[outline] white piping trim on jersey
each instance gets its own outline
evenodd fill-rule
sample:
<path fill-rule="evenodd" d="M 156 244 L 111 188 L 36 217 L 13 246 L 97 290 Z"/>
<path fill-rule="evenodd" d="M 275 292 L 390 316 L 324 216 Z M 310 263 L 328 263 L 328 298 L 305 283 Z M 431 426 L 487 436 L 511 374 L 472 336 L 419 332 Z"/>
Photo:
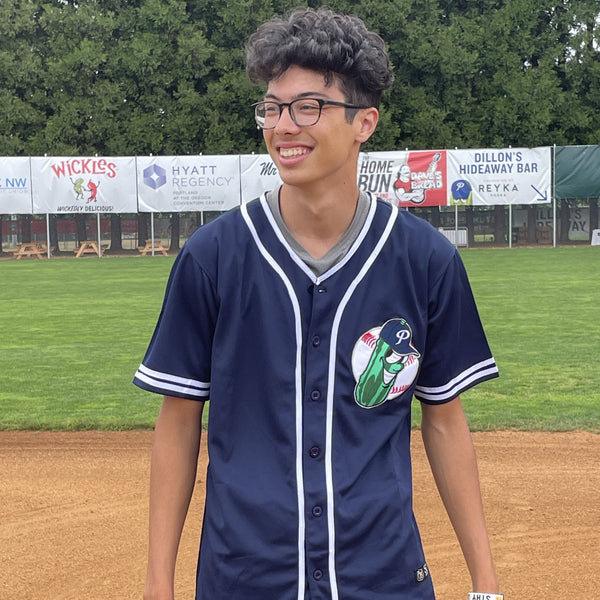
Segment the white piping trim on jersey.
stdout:
<path fill-rule="evenodd" d="M 199 397 L 209 397 L 210 383 L 180 377 L 166 373 L 159 372 L 151 369 L 141 363 L 136 373 L 135 377 L 139 380 L 153 387 L 162 391 L 180 392 Z"/>
<path fill-rule="evenodd" d="M 333 476 L 332 462 L 333 412 L 333 401 L 335 389 L 335 374 L 336 354 L 340 322 L 346 307 L 355 290 L 372 266 L 388 239 L 398 214 L 398 208 L 392 205 L 392 210 L 385 228 L 376 246 L 356 277 L 349 286 L 340 302 L 333 321 L 329 355 L 326 418 L 326 440 L 325 463 L 327 499 L 328 540 L 329 544 L 328 566 L 331 590 L 331 600 L 339 600 L 335 559 L 335 546 L 336 534 L 335 530 Z"/>
<path fill-rule="evenodd" d="M 354 242 L 342 260 L 332 266 L 332 268 L 319 277 L 316 283 L 320 283 L 327 278 L 331 276 L 345 265 L 356 252 L 369 231 L 376 212 L 377 201 L 369 191 L 370 203 L 369 211 L 362 228 Z"/>
<path fill-rule="evenodd" d="M 270 224 L 276 236 L 288 253 L 296 265 L 310 278 L 313 283 L 316 283 L 316 277 L 315 275 L 308 266 L 294 251 L 285 238 L 280 228 L 277 224 L 266 199 L 266 192 L 260 198 L 261 205 Z"/>
<path fill-rule="evenodd" d="M 318 277 L 313 272 L 308 266 L 296 253 L 285 238 L 273 215 L 266 199 L 266 193 L 262 195 L 260 199 L 261 205 L 276 236 L 295 263 L 311 280 L 314 284 L 318 284 L 331 276 L 343 267 L 357 251 L 369 231 L 376 212 L 377 202 L 374 196 L 369 191 L 370 203 L 370 207 L 364 224 L 356 239 L 344 257 L 330 269 Z"/>
<path fill-rule="evenodd" d="M 462 389 L 470 386 L 473 382 L 498 373 L 498 369 L 494 359 L 490 358 L 475 364 L 461 373 L 446 384 L 438 387 L 430 387 L 416 386 L 415 391 L 418 396 L 424 400 L 441 402 L 456 397 Z"/>
<path fill-rule="evenodd" d="M 302 338 L 300 306 L 292 285 L 290 281 L 280 266 L 269 253 L 261 241 L 247 210 L 247 204 L 242 204 L 241 213 L 261 254 L 283 281 L 291 301 L 295 320 L 296 351 L 295 366 L 295 407 L 296 429 L 296 455 L 295 459 L 298 511 L 298 600 L 304 600 L 305 596 L 306 577 L 305 568 L 305 512 L 304 489 L 302 456 L 303 438 L 302 375 Z"/>

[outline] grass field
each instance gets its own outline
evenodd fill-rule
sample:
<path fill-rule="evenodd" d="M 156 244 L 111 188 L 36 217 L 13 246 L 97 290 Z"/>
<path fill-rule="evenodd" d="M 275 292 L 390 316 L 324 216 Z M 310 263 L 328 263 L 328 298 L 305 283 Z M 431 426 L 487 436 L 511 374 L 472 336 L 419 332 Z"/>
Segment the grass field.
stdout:
<path fill-rule="evenodd" d="M 160 398 L 142 391 L 131 384 L 132 376 L 143 356 L 159 312 L 172 257 L 109 257 L 105 258 L 0 261 L 0 429 L 124 429 L 152 427 L 160 406 Z M 588 247 L 565 248 L 462 250 L 488 337 L 501 372 L 501 378 L 482 384 L 462 396 L 473 429 L 574 430 L 600 431 L 600 272 L 600 249 Z M 415 423 L 419 417 L 418 402 L 415 406 Z"/>

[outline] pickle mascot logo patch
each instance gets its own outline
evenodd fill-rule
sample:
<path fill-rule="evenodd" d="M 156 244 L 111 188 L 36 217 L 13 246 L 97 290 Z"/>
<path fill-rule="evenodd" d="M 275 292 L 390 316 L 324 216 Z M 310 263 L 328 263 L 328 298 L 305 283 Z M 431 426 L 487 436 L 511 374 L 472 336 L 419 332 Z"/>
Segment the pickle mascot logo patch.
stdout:
<path fill-rule="evenodd" d="M 405 319 L 397 318 L 388 321 L 382 326 L 376 327 L 363 334 L 355 344 L 352 355 L 352 367 L 354 376 L 357 382 L 354 393 L 354 398 L 358 405 L 365 408 L 373 408 L 400 395 L 411 386 L 418 372 L 420 354 L 412 344 L 412 330 Z"/>

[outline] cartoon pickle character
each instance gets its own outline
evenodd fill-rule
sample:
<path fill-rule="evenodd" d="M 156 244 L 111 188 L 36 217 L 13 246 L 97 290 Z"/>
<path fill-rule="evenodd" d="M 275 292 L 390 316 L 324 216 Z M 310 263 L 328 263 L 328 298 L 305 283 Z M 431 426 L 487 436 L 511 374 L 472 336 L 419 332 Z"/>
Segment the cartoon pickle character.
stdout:
<path fill-rule="evenodd" d="M 99 183 L 95 183 L 90 179 L 87 184 L 88 186 L 88 191 L 90 191 L 90 195 L 88 199 L 88 203 L 95 202 L 97 198 Z"/>
<path fill-rule="evenodd" d="M 81 201 L 84 197 L 84 192 L 87 189 L 83 186 L 84 182 L 84 178 L 78 178 L 74 181 L 71 177 L 71 181 L 73 184 L 73 189 L 76 195 L 76 199 Z"/>
<path fill-rule="evenodd" d="M 407 365 L 411 356 L 419 358 L 420 354 L 413 346 L 411 342 L 412 336 L 412 331 L 405 319 L 393 319 L 386 322 L 382 327 L 367 365 L 358 379 L 354 394 L 356 402 L 361 406 L 367 408 L 372 408 L 386 401 L 397 376 Z"/>
<path fill-rule="evenodd" d="M 472 205 L 472 187 L 470 183 L 466 180 L 461 179 L 453 182 L 451 188 L 451 196 L 452 204 L 456 204 Z"/>

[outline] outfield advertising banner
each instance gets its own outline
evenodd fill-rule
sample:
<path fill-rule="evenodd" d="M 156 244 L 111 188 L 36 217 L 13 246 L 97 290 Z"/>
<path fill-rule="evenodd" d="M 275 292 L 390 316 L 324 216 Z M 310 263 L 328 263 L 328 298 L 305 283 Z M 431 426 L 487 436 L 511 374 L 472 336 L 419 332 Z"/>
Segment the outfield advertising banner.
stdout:
<path fill-rule="evenodd" d="M 545 203 L 551 202 L 551 147 L 546 147 L 533 148 L 486 149 L 472 150 L 454 150 L 448 152 L 448 182 L 449 188 L 448 205 L 511 205 Z"/>
<path fill-rule="evenodd" d="M 278 170 L 268 153 L 258 155 L 240 155 L 241 184 L 241 198 L 242 204 L 260 196 L 263 192 L 272 190 L 277 188 L 281 183 Z"/>
<path fill-rule="evenodd" d="M 260 196 L 264 191 L 275 189 L 282 182 L 277 168 L 268 154 L 246 155 L 115 157 L 0 157 L 0 214 L 23 214 L 175 212 L 225 211 Z M 600 146 L 556 147 L 556 165 L 552 166 L 552 147 L 490 149 L 399 151 L 360 153 L 357 168 L 358 187 L 400 207 L 477 205 L 481 206 L 546 204 L 552 201 L 553 167 L 555 171 L 557 197 L 597 197 L 599 180 L 593 171 L 600 155 Z"/>
<path fill-rule="evenodd" d="M 9 158 L 2 158 L 0 172 L 0 214 L 32 214 L 32 195 L 30 175 L 30 161 L 29 157 L 13 157 Z"/>
<path fill-rule="evenodd" d="M 225 211 L 239 205 L 240 189 L 239 156 L 175 156 L 137 157 L 138 198 L 139 212 L 184 212 Z"/>
<path fill-rule="evenodd" d="M 445 186 L 445 176 L 446 164 L 445 151 L 418 151 L 414 152 L 383 152 L 361 153 L 359 157 L 357 179 L 359 188 L 400 206 L 434 206 L 447 203 L 447 196 Z M 265 191 L 274 189 L 282 183 L 277 168 L 268 154 L 244 155 L 240 157 L 242 184 L 242 202 L 250 201 Z"/>
<path fill-rule="evenodd" d="M 446 181 L 446 151 L 435 151 L 380 152 L 360 153 L 358 165 L 358 185 L 361 190 L 369 192 L 391 203 L 401 207 L 422 206 L 438 206 L 447 204 Z"/>
<path fill-rule="evenodd" d="M 33 212 L 39 214 L 84 213 L 137 213 L 135 166 L 135 157 L 31 157 Z"/>

